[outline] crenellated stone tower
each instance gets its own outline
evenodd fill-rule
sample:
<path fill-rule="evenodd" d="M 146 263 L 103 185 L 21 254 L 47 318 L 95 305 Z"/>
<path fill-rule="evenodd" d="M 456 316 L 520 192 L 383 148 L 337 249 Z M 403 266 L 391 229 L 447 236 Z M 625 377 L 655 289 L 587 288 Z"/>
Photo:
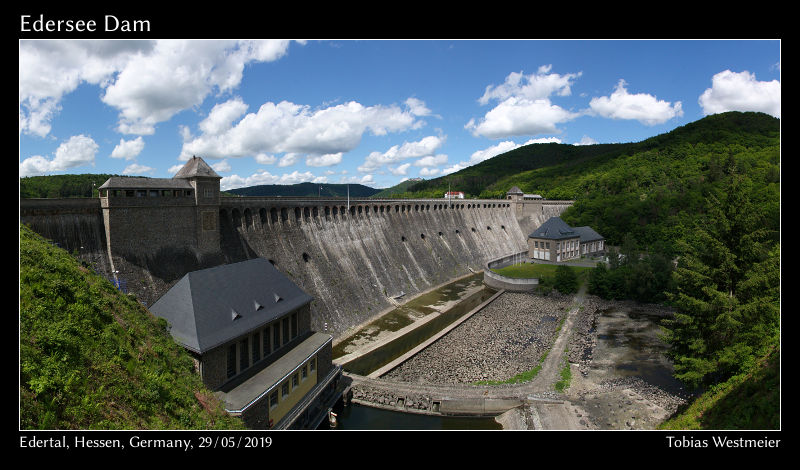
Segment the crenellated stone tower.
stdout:
<path fill-rule="evenodd" d="M 99 189 L 109 257 L 135 258 L 142 253 L 155 253 L 161 250 L 180 250 L 193 252 L 198 258 L 220 252 L 219 216 L 220 196 L 220 176 L 201 158 L 193 157 L 171 178 L 111 177 Z"/>

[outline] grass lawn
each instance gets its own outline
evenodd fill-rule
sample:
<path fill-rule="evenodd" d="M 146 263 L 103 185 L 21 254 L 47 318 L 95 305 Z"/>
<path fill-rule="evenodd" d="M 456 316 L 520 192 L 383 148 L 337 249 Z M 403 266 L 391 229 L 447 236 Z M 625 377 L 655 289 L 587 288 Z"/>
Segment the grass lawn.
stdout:
<path fill-rule="evenodd" d="M 554 279 L 557 265 L 545 264 L 535 264 L 523 263 L 525 264 L 513 265 L 498 269 L 491 270 L 498 274 L 511 278 L 525 278 Z M 582 273 L 594 268 L 586 267 L 570 266 L 576 273 L 579 277 Z"/>

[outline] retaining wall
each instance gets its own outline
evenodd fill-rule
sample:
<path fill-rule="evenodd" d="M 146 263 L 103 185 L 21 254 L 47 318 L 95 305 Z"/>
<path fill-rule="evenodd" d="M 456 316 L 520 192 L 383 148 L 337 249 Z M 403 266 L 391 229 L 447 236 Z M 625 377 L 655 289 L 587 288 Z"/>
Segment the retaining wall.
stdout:
<path fill-rule="evenodd" d="M 492 271 L 492 269 L 498 269 L 528 259 L 528 250 L 510 254 L 493 259 L 487 262 L 484 271 L 484 284 L 494 289 L 515 292 L 533 292 L 538 288 L 539 280 L 535 278 L 526 279 L 514 278 L 503 276 Z"/>

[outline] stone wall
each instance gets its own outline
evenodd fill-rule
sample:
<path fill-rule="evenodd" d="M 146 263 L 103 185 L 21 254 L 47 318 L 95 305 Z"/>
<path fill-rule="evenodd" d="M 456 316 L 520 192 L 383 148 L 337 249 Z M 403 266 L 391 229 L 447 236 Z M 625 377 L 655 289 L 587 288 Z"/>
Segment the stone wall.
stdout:
<path fill-rule="evenodd" d="M 221 198 L 218 211 L 219 251 L 211 254 L 198 249 L 195 235 L 198 224 L 196 207 L 129 208 L 129 220 L 110 219 L 114 244 L 109 258 L 102 213 L 98 199 L 48 200 L 41 202 L 21 199 L 21 220 L 30 224 L 35 231 L 62 244 L 66 248 L 83 247 L 82 259 L 110 279 L 115 275 L 126 282 L 128 290 L 147 306 L 154 302 L 187 272 L 258 257 L 270 259 L 278 270 L 314 297 L 311 307 L 311 329 L 335 336 L 393 306 L 389 298 L 404 294 L 415 294 L 463 275 L 483 270 L 486 260 L 526 249 L 527 229 L 520 227 L 513 202 L 501 200 L 441 200 L 355 200 L 307 198 L 239 198 Z M 564 204 L 547 205 L 546 215 L 569 206 Z"/>

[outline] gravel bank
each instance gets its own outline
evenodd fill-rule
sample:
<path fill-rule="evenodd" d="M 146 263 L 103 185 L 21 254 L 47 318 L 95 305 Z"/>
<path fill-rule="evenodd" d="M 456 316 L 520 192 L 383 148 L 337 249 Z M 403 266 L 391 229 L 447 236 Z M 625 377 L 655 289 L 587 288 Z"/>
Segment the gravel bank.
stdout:
<path fill-rule="evenodd" d="M 572 296 L 563 296 L 556 293 L 545 297 L 530 294 L 505 292 L 485 308 L 420 353 L 383 376 L 385 379 L 422 384 L 471 384 L 484 380 L 503 381 L 537 366 L 543 353 L 549 350 L 555 338 L 557 329 L 572 303 Z"/>

